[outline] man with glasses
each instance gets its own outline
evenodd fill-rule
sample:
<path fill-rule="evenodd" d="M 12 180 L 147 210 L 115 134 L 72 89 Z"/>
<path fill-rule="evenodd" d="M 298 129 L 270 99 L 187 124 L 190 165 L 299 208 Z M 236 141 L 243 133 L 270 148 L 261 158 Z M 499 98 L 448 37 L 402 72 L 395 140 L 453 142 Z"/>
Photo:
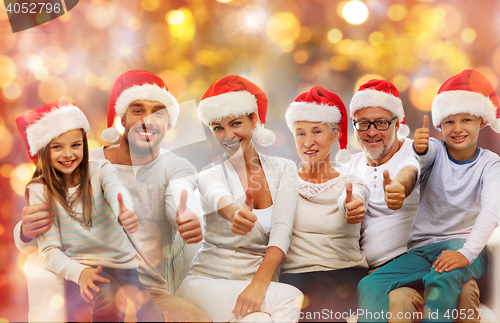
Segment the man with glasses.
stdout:
<path fill-rule="evenodd" d="M 370 189 L 370 197 L 365 215 L 362 221 L 360 245 L 369 265 L 369 274 L 407 252 L 407 239 L 419 202 L 419 189 L 415 187 L 419 174 L 419 165 L 413 154 L 412 140 L 407 138 L 409 130 L 405 123 L 405 115 L 398 91 L 392 83 L 382 80 L 371 80 L 361 86 L 351 101 L 350 112 L 356 139 L 363 152 L 353 155 L 350 164 L 344 167 L 344 172 L 357 175 L 365 181 Z M 424 299 L 415 288 L 404 287 L 394 290 L 389 294 L 390 306 L 389 310 L 392 316 L 389 322 L 411 322 L 420 321 L 422 317 L 419 311 L 423 307 Z M 479 306 L 478 289 L 476 281 L 470 281 L 464 285 L 464 292 L 459 300 L 459 308 L 475 309 Z"/>

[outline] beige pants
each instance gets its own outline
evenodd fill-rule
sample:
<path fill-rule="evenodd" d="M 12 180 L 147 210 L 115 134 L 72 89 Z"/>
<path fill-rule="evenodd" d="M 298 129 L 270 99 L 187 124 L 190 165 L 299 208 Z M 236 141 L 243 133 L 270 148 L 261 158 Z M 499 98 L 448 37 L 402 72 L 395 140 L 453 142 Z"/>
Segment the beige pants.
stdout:
<path fill-rule="evenodd" d="M 190 302 L 186 300 L 163 291 L 153 290 L 148 290 L 155 302 L 160 312 L 163 316 L 165 322 L 211 322 L 211 318 L 207 314 L 203 312 Z"/>
<path fill-rule="evenodd" d="M 388 322 L 407 322 L 411 323 L 416 322 L 421 322 L 422 318 L 422 312 L 424 305 L 424 300 L 422 294 L 410 287 L 402 287 L 389 292 L 389 311 L 392 315 L 392 319 Z M 476 279 L 471 279 L 463 285 L 461 294 L 458 299 L 457 309 L 465 311 L 465 319 L 458 319 L 454 322 L 479 322 L 479 314 L 477 310 L 480 304 L 479 297 L 479 288 Z M 368 272 L 371 273 L 377 270 L 377 268 Z"/>

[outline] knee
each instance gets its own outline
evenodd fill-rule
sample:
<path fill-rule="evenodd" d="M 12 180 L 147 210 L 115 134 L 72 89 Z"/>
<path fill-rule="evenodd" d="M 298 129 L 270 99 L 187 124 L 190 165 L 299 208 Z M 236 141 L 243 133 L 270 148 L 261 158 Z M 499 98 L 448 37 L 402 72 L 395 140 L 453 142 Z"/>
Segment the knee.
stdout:
<path fill-rule="evenodd" d="M 300 304 L 302 304 L 304 297 L 303 293 L 297 288 L 291 285 L 286 284 L 282 283 L 279 283 L 279 291 L 280 295 L 287 295 L 289 302 L 297 305 L 297 308 L 300 308 Z"/>
<path fill-rule="evenodd" d="M 424 303 L 424 299 L 420 293 L 416 290 L 412 288 L 406 287 L 402 287 L 391 291 L 388 296 L 389 296 L 389 310 L 393 315 L 401 313 L 405 315 L 409 315 L 406 313 L 414 313 L 419 312 L 423 310 Z"/>
<path fill-rule="evenodd" d="M 99 284 L 100 290 L 94 294 L 94 296 L 92 300 L 94 317 L 93 321 L 122 321 L 125 316 L 127 304 L 127 299 L 125 293 L 121 290 L 119 285 L 111 283 L 109 284 Z"/>
<path fill-rule="evenodd" d="M 259 312 L 255 312 L 241 318 L 241 319 L 234 321 L 242 323 L 247 322 L 256 322 L 265 323 L 269 322 L 269 323 L 273 322 L 272 318 L 271 317 L 268 313 Z"/>
<path fill-rule="evenodd" d="M 375 286 L 377 286 L 377 281 L 376 277 L 372 274 L 370 274 L 361 279 L 358 285 L 357 292 L 358 290 L 358 295 L 361 295 L 367 292 L 372 291 L 373 291 Z"/>
<path fill-rule="evenodd" d="M 440 272 L 433 272 L 423 277 L 422 282 L 426 288 L 430 287 L 439 288 L 444 288 L 448 289 L 458 285 L 462 285 L 460 278 L 461 278 L 461 273 L 457 270 L 453 270 L 449 272 L 438 273 Z"/>

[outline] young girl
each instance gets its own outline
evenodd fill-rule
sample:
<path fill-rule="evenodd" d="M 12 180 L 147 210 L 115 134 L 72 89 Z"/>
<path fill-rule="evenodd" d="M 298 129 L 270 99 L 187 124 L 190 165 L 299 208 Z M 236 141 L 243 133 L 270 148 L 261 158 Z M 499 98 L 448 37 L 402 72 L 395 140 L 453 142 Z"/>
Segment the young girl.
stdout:
<path fill-rule="evenodd" d="M 148 293 L 138 279 L 136 252 L 122 228 L 133 234 L 138 228 L 138 220 L 132 209 L 130 196 L 119 180 L 117 172 L 107 160 L 90 162 L 86 134 L 90 128 L 85 115 L 70 102 L 53 102 L 30 112 L 16 120 L 17 125 L 36 168 L 33 178 L 28 184 L 28 196 L 30 204 L 47 203 L 54 214 L 53 224 L 49 230 L 38 238 L 40 256 L 43 267 L 79 285 L 81 296 L 93 305 L 93 321 L 124 321 L 126 302 L 125 294 L 133 301 L 137 309 L 137 318 L 141 321 L 161 321 L 161 315 Z"/>

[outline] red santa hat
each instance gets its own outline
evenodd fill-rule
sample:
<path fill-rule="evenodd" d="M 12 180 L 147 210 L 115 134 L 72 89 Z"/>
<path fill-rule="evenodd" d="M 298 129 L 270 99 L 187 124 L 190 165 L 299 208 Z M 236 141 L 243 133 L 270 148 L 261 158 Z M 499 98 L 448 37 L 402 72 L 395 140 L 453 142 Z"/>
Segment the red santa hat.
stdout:
<path fill-rule="evenodd" d="M 337 163 L 341 164 L 345 164 L 349 162 L 351 158 L 351 154 L 347 151 L 348 135 L 348 118 L 346 109 L 341 99 L 334 93 L 326 90 L 319 86 L 314 86 L 310 91 L 300 94 L 288 108 L 286 112 L 285 119 L 290 130 L 293 131 L 293 124 L 298 121 L 318 122 L 330 124 L 333 123 L 339 125 L 340 135 L 338 142 L 341 150 L 337 153 L 336 158 Z"/>
<path fill-rule="evenodd" d="M 83 129 L 86 134 L 89 130 L 89 123 L 84 113 L 71 102 L 67 100 L 58 101 L 46 104 L 21 116 L 16 119 L 16 124 L 20 134 L 22 137 L 26 148 L 29 153 L 31 159 L 36 165 L 38 161 L 38 152 L 49 144 L 51 140 L 68 131 L 76 129 Z"/>
<path fill-rule="evenodd" d="M 399 93 L 395 86 L 390 82 L 384 80 L 372 79 L 361 86 L 353 97 L 350 104 L 350 114 L 351 120 L 354 116 L 355 112 L 361 109 L 371 107 L 380 107 L 389 111 L 399 119 L 400 126 L 397 134 L 399 138 L 403 138 L 407 137 L 409 133 L 409 129 L 406 123 L 405 114 Z"/>
<path fill-rule="evenodd" d="M 256 113 L 259 119 L 253 136 L 258 144 L 264 146 L 271 145 L 275 140 L 276 136 L 272 131 L 264 128 L 266 117 L 268 104 L 268 100 L 264 92 L 256 85 L 243 77 L 235 75 L 229 75 L 213 83 L 204 95 L 198 107 L 198 114 L 201 120 L 207 125 L 213 122 L 230 116 L 234 117 Z"/>
<path fill-rule="evenodd" d="M 116 115 L 123 118 L 129 106 L 133 101 L 140 100 L 156 101 L 162 103 L 167 109 L 169 117 L 169 123 L 166 127 L 171 127 L 176 123 L 179 112 L 179 107 L 178 103 L 161 78 L 150 72 L 139 70 L 131 70 L 124 73 L 117 78 L 112 88 L 108 104 L 107 123 L 107 129 L 103 131 L 102 138 L 107 141 L 114 142 L 119 139 L 119 131 L 113 127 L 114 120 Z"/>
<path fill-rule="evenodd" d="M 472 69 L 467 69 L 447 80 L 440 88 L 432 104 L 432 118 L 434 126 L 439 129 L 443 120 L 449 116 L 460 113 L 467 113 L 482 118 L 495 132 L 500 133 L 500 117 L 499 100 L 493 87 L 489 81 L 480 73 Z"/>

